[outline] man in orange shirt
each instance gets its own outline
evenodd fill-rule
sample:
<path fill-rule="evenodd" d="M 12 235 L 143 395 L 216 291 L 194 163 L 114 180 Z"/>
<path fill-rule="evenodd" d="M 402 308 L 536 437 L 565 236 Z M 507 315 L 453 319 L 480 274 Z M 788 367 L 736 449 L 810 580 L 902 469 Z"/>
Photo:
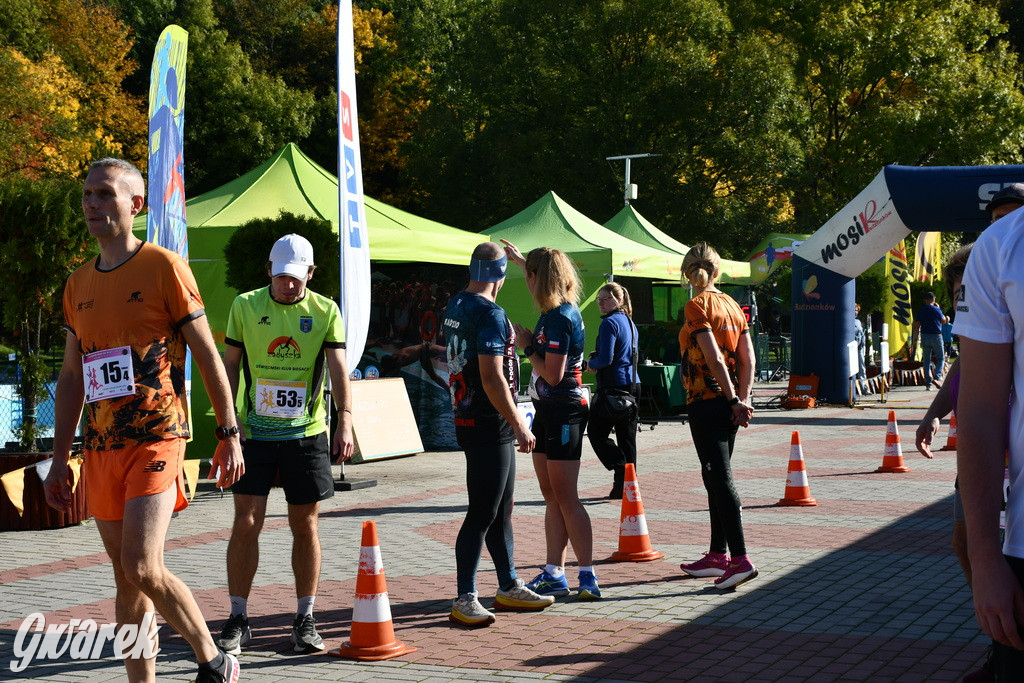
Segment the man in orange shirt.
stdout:
<path fill-rule="evenodd" d="M 140 172 L 128 162 L 108 158 L 92 163 L 83 188 L 82 205 L 89 231 L 97 240 L 101 253 L 72 274 L 64 291 L 64 310 L 67 333 L 64 362 L 58 379 L 53 463 L 44 485 L 48 504 L 60 510 L 70 506 L 69 460 L 75 429 L 85 405 L 87 409 L 84 476 L 88 503 L 113 567 L 116 586 L 115 614 L 120 624 L 140 624 L 147 612 L 159 611 L 169 625 L 190 642 L 199 663 L 198 682 L 238 681 L 238 660 L 218 650 L 189 588 L 164 566 L 163 549 L 172 512 L 187 507 L 182 482 L 185 441 L 190 435 L 183 399 L 186 343 L 192 352 L 219 422 L 213 468 L 220 473 L 218 486 L 231 486 L 244 471 L 229 385 L 205 317 L 202 300 L 189 267 L 177 254 L 134 237 L 131 224 L 144 205 L 145 188 Z M 124 659 L 129 681 L 155 681 L 155 661 L 135 654 Z"/>

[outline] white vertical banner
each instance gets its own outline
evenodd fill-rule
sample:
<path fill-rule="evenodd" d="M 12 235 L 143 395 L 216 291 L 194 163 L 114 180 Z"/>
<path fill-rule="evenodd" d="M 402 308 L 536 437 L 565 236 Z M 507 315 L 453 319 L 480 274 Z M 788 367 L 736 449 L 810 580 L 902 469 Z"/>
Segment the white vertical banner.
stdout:
<path fill-rule="evenodd" d="M 369 239 L 366 223 L 358 130 L 354 52 L 353 7 L 351 2 L 341 2 L 338 11 L 338 60 L 339 192 L 340 275 L 341 309 L 345 325 L 347 366 L 350 370 L 356 368 L 365 347 L 370 313 L 370 272 Z"/>

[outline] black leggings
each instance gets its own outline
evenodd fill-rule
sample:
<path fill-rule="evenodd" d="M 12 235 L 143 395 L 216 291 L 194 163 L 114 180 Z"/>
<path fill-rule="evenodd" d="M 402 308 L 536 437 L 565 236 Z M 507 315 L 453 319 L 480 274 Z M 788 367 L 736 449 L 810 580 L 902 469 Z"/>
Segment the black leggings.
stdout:
<path fill-rule="evenodd" d="M 615 463 L 620 467 L 626 463 L 636 464 L 636 443 L 638 416 L 638 408 L 636 404 L 623 419 L 614 421 L 608 420 L 601 416 L 597 410 L 591 409 L 587 432 L 590 442 L 602 463 Z M 594 404 L 602 400 L 601 390 L 594 398 Z M 610 436 L 610 432 L 614 427 L 616 436 L 614 441 Z"/>
<path fill-rule="evenodd" d="M 741 503 L 733 482 L 731 460 L 738 426 L 731 423 L 732 412 L 724 397 L 704 400 L 696 400 L 688 404 L 688 420 L 691 433 L 700 463 L 703 482 L 707 491 L 711 526 L 710 551 L 722 553 L 729 552 L 733 557 L 745 555 L 746 551 L 741 516 Z"/>
<path fill-rule="evenodd" d="M 456 540 L 455 548 L 457 571 L 457 587 L 459 595 L 476 591 L 476 575 L 480 557 L 485 541 L 496 570 L 499 586 L 504 590 L 511 588 L 517 578 L 513 559 L 514 541 L 511 521 L 515 478 L 515 451 L 513 442 L 497 443 L 496 433 L 490 430 L 463 429 L 457 429 L 459 445 L 465 452 L 467 467 L 466 481 L 469 501 L 465 519 Z"/>

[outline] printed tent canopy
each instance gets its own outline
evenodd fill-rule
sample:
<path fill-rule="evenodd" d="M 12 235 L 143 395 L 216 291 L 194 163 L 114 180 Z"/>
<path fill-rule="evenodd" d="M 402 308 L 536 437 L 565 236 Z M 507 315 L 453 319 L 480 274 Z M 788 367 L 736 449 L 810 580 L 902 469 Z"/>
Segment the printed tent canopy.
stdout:
<path fill-rule="evenodd" d="M 604 227 L 618 234 L 641 244 L 677 255 L 673 273 L 677 281 L 679 277 L 682 258 L 686 254 L 690 247 L 679 242 L 653 225 L 630 205 L 626 205 L 614 216 L 605 223 Z M 751 284 L 751 267 L 749 263 L 723 259 L 721 266 L 721 282 L 728 284 Z"/>
<path fill-rule="evenodd" d="M 229 307 L 237 293 L 225 285 L 226 264 L 223 253 L 224 246 L 237 227 L 253 219 L 276 217 L 282 209 L 297 215 L 314 217 L 330 221 L 336 232 L 338 228 L 338 195 L 337 178 L 311 160 L 292 142 L 268 160 L 239 178 L 186 202 L 186 211 L 190 264 L 203 296 L 209 323 L 217 343 L 223 343 Z M 467 265 L 473 248 L 482 240 L 481 236 L 418 217 L 366 197 L 366 211 L 370 241 L 371 259 L 394 262 L 410 261 Z M 200 388 L 193 392 L 193 433 L 195 437 L 194 457 L 210 457 L 216 444 L 213 435 L 216 426 L 208 398 Z M 134 222 L 134 233 L 144 240 L 146 233 L 146 216 L 142 213 Z"/>

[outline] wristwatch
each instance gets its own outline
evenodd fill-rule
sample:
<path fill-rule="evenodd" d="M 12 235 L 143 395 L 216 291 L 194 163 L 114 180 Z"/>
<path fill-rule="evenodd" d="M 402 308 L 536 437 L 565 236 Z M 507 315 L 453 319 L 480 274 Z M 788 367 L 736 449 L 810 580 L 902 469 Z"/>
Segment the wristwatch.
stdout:
<path fill-rule="evenodd" d="M 528 357 L 534 354 L 536 350 L 532 345 L 528 345 L 523 348 L 524 357 Z"/>
<path fill-rule="evenodd" d="M 727 402 L 727 405 L 731 407 L 740 403 L 740 398 L 739 400 L 738 396 L 734 396 L 734 398 Z"/>
<path fill-rule="evenodd" d="M 234 425 L 229 428 L 225 428 L 224 426 L 218 426 L 215 431 L 215 435 L 217 439 L 222 441 L 240 433 L 237 425 Z"/>

